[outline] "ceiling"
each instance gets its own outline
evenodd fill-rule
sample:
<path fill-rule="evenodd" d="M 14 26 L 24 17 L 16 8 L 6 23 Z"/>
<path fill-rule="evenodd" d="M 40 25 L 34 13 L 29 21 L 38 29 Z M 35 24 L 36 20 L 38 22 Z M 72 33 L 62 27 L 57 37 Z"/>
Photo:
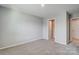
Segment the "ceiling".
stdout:
<path fill-rule="evenodd" d="M 70 13 L 78 12 L 79 10 L 79 4 L 45 4 L 44 8 L 43 6 L 42 8 L 41 4 L 9 4 L 5 5 L 1 5 L 3 6 L 14 9 L 16 9 L 22 12 L 30 14 L 36 16 L 45 18 L 48 17 L 58 15 L 56 14 L 60 13 L 61 10 L 61 12 L 64 11 L 68 11 Z"/>

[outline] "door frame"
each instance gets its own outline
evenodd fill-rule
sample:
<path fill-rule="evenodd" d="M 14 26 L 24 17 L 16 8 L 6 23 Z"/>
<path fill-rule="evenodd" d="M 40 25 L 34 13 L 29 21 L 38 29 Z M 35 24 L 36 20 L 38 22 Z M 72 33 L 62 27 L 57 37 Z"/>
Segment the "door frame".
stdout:
<path fill-rule="evenodd" d="M 72 28 L 71 27 L 71 24 L 72 26 L 71 21 L 75 19 L 79 19 L 79 17 L 74 17 L 76 18 L 71 18 L 70 21 L 70 42 L 72 42 L 72 34 L 71 36 L 72 32 L 71 33 L 72 29 L 71 31 Z"/>
<path fill-rule="evenodd" d="M 52 18 L 48 20 L 48 39 L 50 40 L 52 40 L 52 39 L 50 39 L 49 28 L 49 21 L 53 21 L 54 25 L 53 31 L 52 35 L 53 33 L 53 41 L 55 40 L 55 34 L 56 22 L 55 18 Z"/>

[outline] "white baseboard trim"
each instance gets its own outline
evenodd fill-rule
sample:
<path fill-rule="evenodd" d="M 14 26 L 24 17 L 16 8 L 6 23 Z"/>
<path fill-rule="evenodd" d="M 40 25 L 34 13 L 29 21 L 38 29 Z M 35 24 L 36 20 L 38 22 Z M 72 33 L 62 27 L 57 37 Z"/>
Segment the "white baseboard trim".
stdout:
<path fill-rule="evenodd" d="M 8 46 L 2 47 L 1 46 L 0 50 L 9 48 L 21 45 L 27 43 L 29 43 L 33 41 L 39 40 L 41 39 L 32 39 L 32 40 L 21 42 L 14 44 Z"/>
<path fill-rule="evenodd" d="M 63 43 L 55 40 L 55 42 L 63 45 L 68 45 L 65 43 Z"/>

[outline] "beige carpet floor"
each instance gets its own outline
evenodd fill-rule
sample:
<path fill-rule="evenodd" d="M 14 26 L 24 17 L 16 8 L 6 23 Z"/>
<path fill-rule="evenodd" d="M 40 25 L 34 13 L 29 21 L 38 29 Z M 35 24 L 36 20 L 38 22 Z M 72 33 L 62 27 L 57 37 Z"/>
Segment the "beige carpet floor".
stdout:
<path fill-rule="evenodd" d="M 42 40 L 38 40 L 28 43 L 14 47 L 9 48 L 1 50 L 0 51 L 0 55 L 75 55 L 79 54 L 79 47 L 77 46 L 71 45 L 73 44 L 68 45 L 64 45 L 57 43 L 52 42 L 48 40 L 40 39 Z"/>

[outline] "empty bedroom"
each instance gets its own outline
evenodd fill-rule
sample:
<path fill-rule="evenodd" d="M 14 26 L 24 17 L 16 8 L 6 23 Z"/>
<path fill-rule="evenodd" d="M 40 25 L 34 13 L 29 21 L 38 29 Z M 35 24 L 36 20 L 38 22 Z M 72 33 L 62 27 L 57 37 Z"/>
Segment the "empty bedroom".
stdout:
<path fill-rule="evenodd" d="M 78 34 L 79 30 L 79 4 L 0 4 L 0 55 L 79 55 L 79 32 Z"/>

